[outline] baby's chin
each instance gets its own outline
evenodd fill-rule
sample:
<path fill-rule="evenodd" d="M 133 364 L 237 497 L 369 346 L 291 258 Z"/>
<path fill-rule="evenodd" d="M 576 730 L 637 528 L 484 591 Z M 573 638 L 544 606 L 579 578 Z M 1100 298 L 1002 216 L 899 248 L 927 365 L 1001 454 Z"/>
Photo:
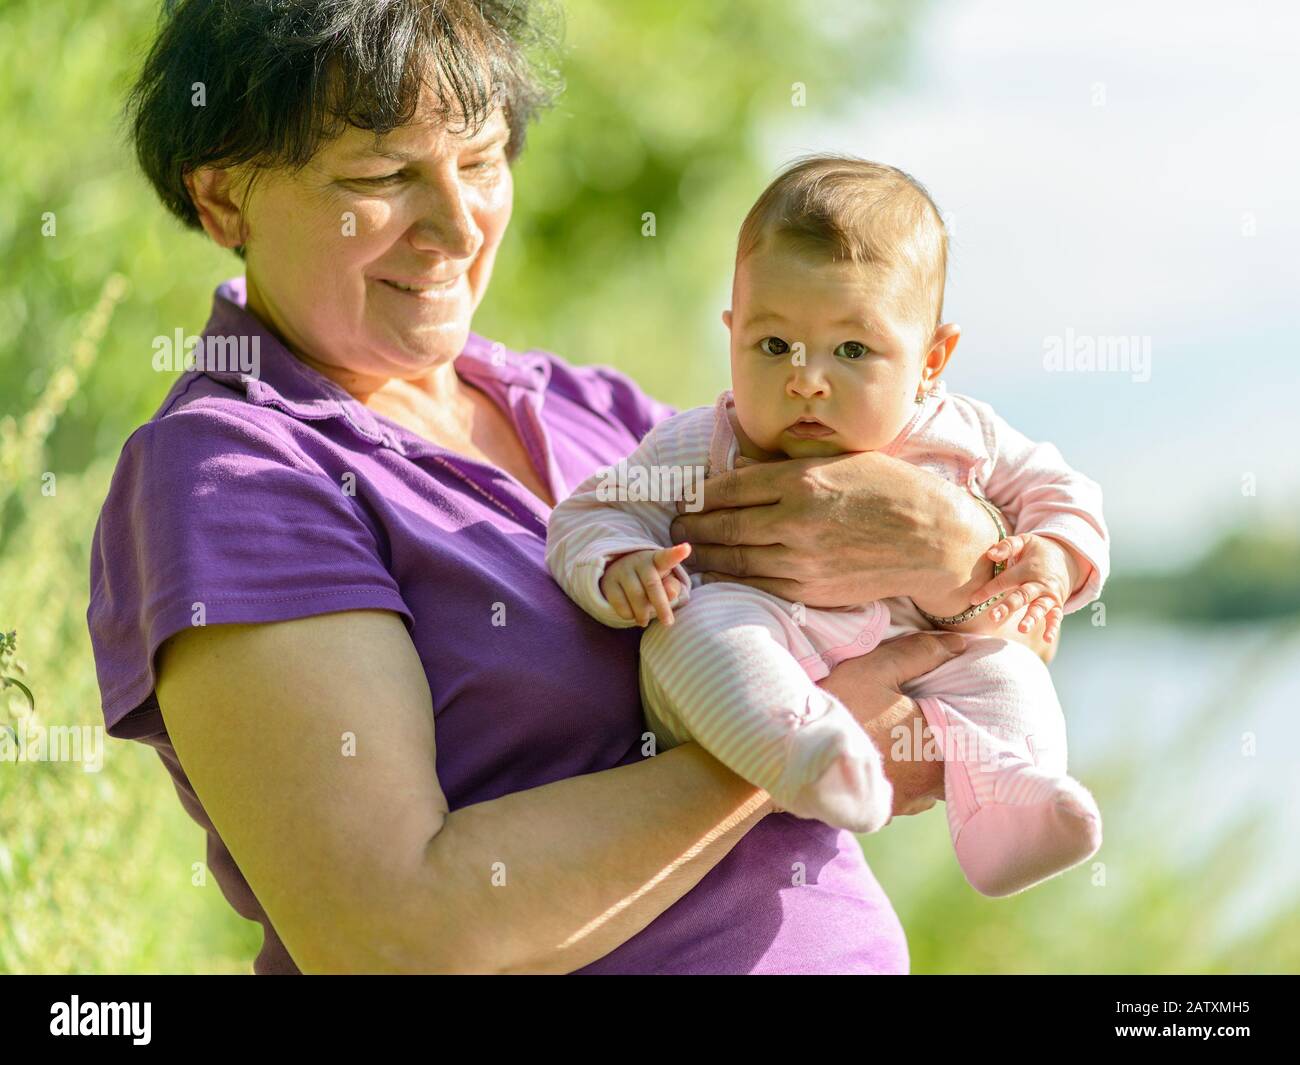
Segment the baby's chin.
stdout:
<path fill-rule="evenodd" d="M 855 452 L 864 449 L 848 447 L 836 438 L 822 439 L 802 439 L 783 435 L 778 449 L 790 458 L 830 457 Z"/>

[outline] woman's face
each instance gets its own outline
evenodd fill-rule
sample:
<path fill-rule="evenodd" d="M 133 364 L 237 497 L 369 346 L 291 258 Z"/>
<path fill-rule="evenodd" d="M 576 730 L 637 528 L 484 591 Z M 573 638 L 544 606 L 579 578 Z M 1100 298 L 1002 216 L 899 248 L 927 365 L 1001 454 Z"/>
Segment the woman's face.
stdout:
<path fill-rule="evenodd" d="M 472 317 L 489 283 L 495 256 L 512 212 L 513 184 L 504 149 L 510 132 L 500 107 L 472 139 L 454 122 L 455 134 L 431 113 L 428 93 L 414 121 L 377 141 L 373 133 L 353 127 L 323 148 L 301 173 L 275 170 L 258 175 L 241 204 L 250 309 L 277 331 L 295 352 L 351 390 L 364 393 L 390 378 L 415 379 L 454 359 L 465 346 Z"/>

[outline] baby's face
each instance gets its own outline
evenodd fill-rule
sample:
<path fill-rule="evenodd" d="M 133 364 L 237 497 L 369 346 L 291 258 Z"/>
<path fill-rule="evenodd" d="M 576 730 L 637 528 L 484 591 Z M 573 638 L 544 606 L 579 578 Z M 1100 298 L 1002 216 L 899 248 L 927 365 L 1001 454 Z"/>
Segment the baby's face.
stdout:
<path fill-rule="evenodd" d="M 746 436 L 762 450 L 795 458 L 877 450 L 891 443 L 912 416 L 931 331 L 901 313 L 903 278 L 892 272 L 811 258 L 766 240 L 737 268 L 730 319 L 732 380 L 737 417 Z"/>

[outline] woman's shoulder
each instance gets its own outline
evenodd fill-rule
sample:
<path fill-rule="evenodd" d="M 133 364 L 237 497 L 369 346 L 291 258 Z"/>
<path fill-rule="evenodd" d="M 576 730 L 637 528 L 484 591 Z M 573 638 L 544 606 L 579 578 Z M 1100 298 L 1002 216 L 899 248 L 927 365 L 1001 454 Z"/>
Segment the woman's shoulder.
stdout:
<path fill-rule="evenodd" d="M 326 471 L 328 441 L 294 417 L 241 399 L 227 388 L 181 377 L 156 414 L 128 437 L 122 449 L 93 533 L 87 618 L 109 734 L 125 716 L 145 704 L 154 686 L 153 655 L 167 637 L 192 625 L 268 622 L 345 609 L 384 609 L 410 616 L 384 560 L 378 533 L 344 481 Z"/>
<path fill-rule="evenodd" d="M 117 468 L 119 473 L 129 472 L 138 460 L 154 459 L 171 469 L 188 469 L 194 462 L 220 456 L 230 463 L 243 455 L 281 462 L 303 468 L 320 468 L 313 456 L 313 438 L 319 436 L 300 417 L 271 405 L 254 404 L 243 391 L 203 373 L 189 372 L 178 378 L 153 415 L 129 434 L 122 446 Z"/>

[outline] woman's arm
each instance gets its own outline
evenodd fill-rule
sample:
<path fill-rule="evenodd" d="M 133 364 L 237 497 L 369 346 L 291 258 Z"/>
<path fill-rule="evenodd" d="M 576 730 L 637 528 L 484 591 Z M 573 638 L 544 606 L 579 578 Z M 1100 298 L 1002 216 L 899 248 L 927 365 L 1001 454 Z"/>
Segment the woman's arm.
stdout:
<path fill-rule="evenodd" d="M 561 781 L 450 812 L 437 778 L 432 703 L 423 667 L 399 616 L 381 611 L 350 611 L 273 624 L 215 626 L 184 631 L 166 644 L 158 679 L 159 704 L 179 759 L 206 810 L 295 961 L 304 972 L 570 972 L 598 959 L 639 931 L 694 886 L 771 807 L 771 799 L 690 743 L 640 763 Z"/>
<path fill-rule="evenodd" d="M 770 799 L 691 742 L 634 764 L 559 781 L 450 812 L 437 779 L 433 714 L 425 673 L 399 617 L 382 611 L 352 611 L 273 624 L 213 626 L 184 631 L 167 642 L 159 665 L 158 694 L 169 735 L 195 791 L 298 966 L 305 972 L 420 972 L 565 973 L 581 968 L 625 942 L 690 890 L 772 807 Z M 847 699 L 868 718 L 898 699 L 879 685 L 862 684 Z M 950 653 L 934 647 L 908 662 L 918 675 L 938 666 Z"/>

